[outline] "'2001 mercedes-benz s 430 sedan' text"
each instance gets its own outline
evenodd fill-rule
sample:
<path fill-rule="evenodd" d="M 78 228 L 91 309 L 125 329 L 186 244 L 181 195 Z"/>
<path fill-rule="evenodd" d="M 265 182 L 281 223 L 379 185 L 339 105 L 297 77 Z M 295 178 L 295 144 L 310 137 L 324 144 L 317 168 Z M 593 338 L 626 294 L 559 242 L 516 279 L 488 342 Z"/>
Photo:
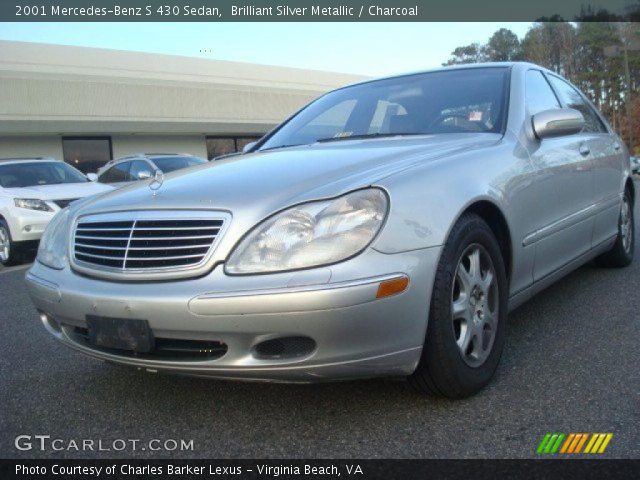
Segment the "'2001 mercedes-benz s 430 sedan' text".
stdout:
<path fill-rule="evenodd" d="M 43 237 L 36 262 L 27 275 L 28 288 L 48 332 L 67 345 L 99 359 L 157 371 L 242 379 L 303 382 L 354 377 L 405 376 L 421 391 L 460 398 L 478 391 L 491 379 L 502 353 L 507 312 L 588 259 L 619 268 L 632 261 L 634 185 L 630 178 L 629 153 L 585 95 L 557 75 L 529 63 L 463 66 L 366 82 L 329 92 L 294 115 L 240 155 L 151 179 L 71 205 L 54 218 Z"/>

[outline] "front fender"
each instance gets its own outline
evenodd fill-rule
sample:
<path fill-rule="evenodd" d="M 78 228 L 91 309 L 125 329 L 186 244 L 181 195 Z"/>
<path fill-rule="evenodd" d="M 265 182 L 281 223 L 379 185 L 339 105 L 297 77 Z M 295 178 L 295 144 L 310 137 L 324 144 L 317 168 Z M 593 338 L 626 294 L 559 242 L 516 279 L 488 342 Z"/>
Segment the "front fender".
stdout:
<path fill-rule="evenodd" d="M 503 142 L 498 146 L 476 150 L 413 168 L 386 178 L 379 182 L 379 186 L 386 189 L 390 198 L 390 212 L 385 227 L 372 246 L 378 251 L 388 254 L 442 245 L 446 242 L 449 232 L 462 213 L 475 203 L 485 201 L 492 203 L 503 213 L 515 243 L 517 238 L 524 237 L 526 230 L 526 209 L 535 204 L 535 193 L 531 179 L 532 169 L 529 158 L 509 142 Z"/>

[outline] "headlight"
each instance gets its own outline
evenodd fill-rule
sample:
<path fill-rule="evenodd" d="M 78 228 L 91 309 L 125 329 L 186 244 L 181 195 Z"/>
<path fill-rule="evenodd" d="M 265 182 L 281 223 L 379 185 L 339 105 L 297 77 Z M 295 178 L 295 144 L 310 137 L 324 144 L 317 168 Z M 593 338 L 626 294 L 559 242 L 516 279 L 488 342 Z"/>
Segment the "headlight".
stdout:
<path fill-rule="evenodd" d="M 69 219 L 69 209 L 65 208 L 55 215 L 46 228 L 39 245 L 37 256 L 37 260 L 41 263 L 51 268 L 61 270 L 67 265 L 68 261 Z"/>
<path fill-rule="evenodd" d="M 38 199 L 19 198 L 15 198 L 14 201 L 16 207 L 34 210 L 44 211 L 49 212 L 53 212 L 53 210 L 47 203 L 42 200 Z"/>
<path fill-rule="evenodd" d="M 226 272 L 230 274 L 250 274 L 294 270 L 330 264 L 344 260 L 359 253 L 370 244 L 382 226 L 388 210 L 388 202 L 386 194 L 378 188 L 363 189 L 331 200 L 307 203 L 287 209 L 267 219 L 252 230 L 235 248 L 226 264 Z"/>

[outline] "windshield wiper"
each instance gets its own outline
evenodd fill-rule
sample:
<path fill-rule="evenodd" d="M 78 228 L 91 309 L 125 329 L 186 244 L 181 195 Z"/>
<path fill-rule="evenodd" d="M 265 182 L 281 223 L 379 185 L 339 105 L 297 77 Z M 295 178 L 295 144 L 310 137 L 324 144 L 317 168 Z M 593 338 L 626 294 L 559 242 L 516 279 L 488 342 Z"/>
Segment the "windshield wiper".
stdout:
<path fill-rule="evenodd" d="M 347 136 L 322 138 L 314 141 L 314 143 L 325 143 L 335 141 L 341 141 L 362 139 L 391 137 L 402 136 L 406 136 L 427 135 L 423 132 L 410 132 L 405 133 L 380 133 L 362 134 Z M 280 145 L 263 149 L 259 149 L 258 151 L 262 152 L 276 149 L 312 145 L 305 143 L 300 144 L 290 144 Z"/>
<path fill-rule="evenodd" d="M 310 145 L 308 144 L 284 144 L 286 145 L 281 145 L 270 147 L 263 149 L 258 149 L 257 152 L 262 152 L 276 149 L 293 147 L 306 145 Z"/>
<path fill-rule="evenodd" d="M 360 134 L 356 135 L 346 136 L 329 137 L 316 140 L 317 143 L 323 143 L 335 141 L 355 140 L 360 139 L 377 138 L 390 137 L 401 136 L 424 135 L 424 133 L 417 132 L 407 133 L 382 133 Z"/>

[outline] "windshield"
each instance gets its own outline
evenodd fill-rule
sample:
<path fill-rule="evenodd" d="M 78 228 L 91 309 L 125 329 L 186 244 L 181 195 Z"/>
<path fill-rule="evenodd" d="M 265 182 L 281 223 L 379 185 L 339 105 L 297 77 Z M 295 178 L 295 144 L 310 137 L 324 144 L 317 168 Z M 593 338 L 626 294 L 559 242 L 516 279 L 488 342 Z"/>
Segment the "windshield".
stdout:
<path fill-rule="evenodd" d="M 498 133 L 503 131 L 506 116 L 505 105 L 509 69 L 505 67 L 488 67 L 439 71 L 380 80 L 341 89 L 330 93 L 313 102 L 285 124 L 261 146 L 260 150 L 325 141 L 335 141 L 353 138 L 399 135 L 484 132 Z"/>
<path fill-rule="evenodd" d="M 161 157 L 153 158 L 154 164 L 164 173 L 168 173 L 177 170 L 206 163 L 208 161 L 202 158 L 189 156 L 187 157 L 180 156 L 170 157 Z"/>
<path fill-rule="evenodd" d="M 39 162 L 12 163 L 7 165 L 0 165 L 0 185 L 4 188 L 19 188 L 46 185 L 80 183 L 85 183 L 89 181 L 82 173 L 64 162 Z"/>

